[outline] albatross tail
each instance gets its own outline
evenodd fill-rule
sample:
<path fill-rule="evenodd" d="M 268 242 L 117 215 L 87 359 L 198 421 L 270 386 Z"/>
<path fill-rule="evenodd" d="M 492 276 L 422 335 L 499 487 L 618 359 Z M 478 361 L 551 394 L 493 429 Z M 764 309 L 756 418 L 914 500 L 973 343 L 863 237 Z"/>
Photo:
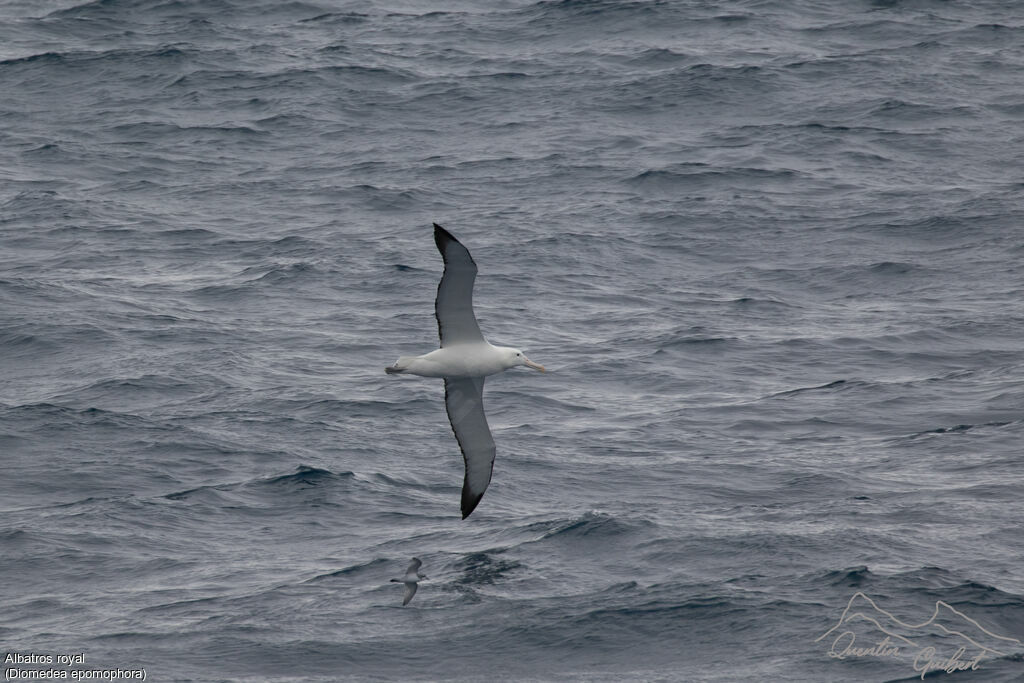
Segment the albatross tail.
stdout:
<path fill-rule="evenodd" d="M 404 373 L 408 367 L 410 363 L 416 357 L 402 356 L 393 365 L 385 368 L 386 374 L 397 374 Z"/>

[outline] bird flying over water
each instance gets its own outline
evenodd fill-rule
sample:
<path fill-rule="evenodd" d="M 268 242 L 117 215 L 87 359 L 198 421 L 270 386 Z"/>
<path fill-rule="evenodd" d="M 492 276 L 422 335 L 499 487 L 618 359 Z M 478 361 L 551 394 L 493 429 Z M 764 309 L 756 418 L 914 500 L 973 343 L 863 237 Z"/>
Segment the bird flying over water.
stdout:
<path fill-rule="evenodd" d="M 421 574 L 418 571 L 422 564 L 421 560 L 414 557 L 406 571 L 405 576 L 401 579 L 391 579 L 390 582 L 404 583 L 406 589 L 402 605 L 404 606 L 408 604 L 416 593 L 418 588 L 418 580 L 429 578 L 425 575 Z"/>
<path fill-rule="evenodd" d="M 444 379 L 446 410 L 465 462 L 465 474 L 461 500 L 463 520 L 476 508 L 490 482 L 496 449 L 483 409 L 482 394 L 485 377 L 521 365 L 545 372 L 545 367 L 531 361 L 520 349 L 490 345 L 482 335 L 473 311 L 472 297 L 477 267 L 468 250 L 444 228 L 434 223 L 434 239 L 445 265 L 435 301 L 435 313 L 439 326 L 440 348 L 424 355 L 400 357 L 392 366 L 385 368 L 387 374 L 410 374 Z"/>

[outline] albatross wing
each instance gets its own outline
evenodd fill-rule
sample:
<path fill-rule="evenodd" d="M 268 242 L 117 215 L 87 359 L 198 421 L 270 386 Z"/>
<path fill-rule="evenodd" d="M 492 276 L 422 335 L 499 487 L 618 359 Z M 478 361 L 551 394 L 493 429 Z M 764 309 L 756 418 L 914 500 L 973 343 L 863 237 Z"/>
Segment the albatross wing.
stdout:
<path fill-rule="evenodd" d="M 485 342 L 473 312 L 472 297 L 477 268 L 468 250 L 444 228 L 435 223 L 434 228 L 435 243 L 443 258 L 445 266 L 435 302 L 435 313 L 438 323 L 441 348 L 454 344 Z"/>
<path fill-rule="evenodd" d="M 478 504 L 490 482 L 496 450 L 486 419 L 482 403 L 483 377 L 452 378 L 445 377 L 445 401 L 450 423 L 464 457 L 465 465 L 465 475 L 461 501 L 463 519 L 469 516 Z"/>

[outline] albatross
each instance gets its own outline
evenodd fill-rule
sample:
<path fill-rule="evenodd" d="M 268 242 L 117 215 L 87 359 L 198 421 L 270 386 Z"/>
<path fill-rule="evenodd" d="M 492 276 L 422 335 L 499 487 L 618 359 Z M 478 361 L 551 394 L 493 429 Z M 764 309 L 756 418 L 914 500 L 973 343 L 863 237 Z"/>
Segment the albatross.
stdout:
<path fill-rule="evenodd" d="M 407 374 L 444 379 L 446 408 L 451 426 L 464 458 L 465 474 L 461 497 L 462 519 L 468 517 L 478 505 L 490 482 L 496 450 L 483 408 L 482 394 L 485 377 L 519 366 L 526 366 L 545 373 L 545 367 L 528 359 L 520 349 L 492 345 L 483 337 L 473 311 L 472 296 L 477 267 L 467 248 L 442 226 L 434 223 L 434 240 L 444 262 L 444 272 L 439 284 L 435 304 L 435 314 L 439 327 L 440 348 L 421 356 L 403 356 L 384 370 L 389 374 Z"/>

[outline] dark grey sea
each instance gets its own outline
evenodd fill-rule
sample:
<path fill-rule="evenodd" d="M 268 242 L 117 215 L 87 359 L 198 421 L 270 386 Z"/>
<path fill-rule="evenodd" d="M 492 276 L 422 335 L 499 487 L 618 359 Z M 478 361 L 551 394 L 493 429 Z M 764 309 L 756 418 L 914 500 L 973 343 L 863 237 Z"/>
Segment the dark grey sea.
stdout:
<path fill-rule="evenodd" d="M 184 681 L 1022 681 L 1024 668 L 1024 5 L 1009 1 L 534 0 L 6 0 L 0 6 L 0 640 L 7 680 L 54 679 Z M 386 364 L 437 348 L 433 303 L 442 264 L 431 237 L 434 220 L 460 238 L 477 261 L 476 315 L 491 342 L 520 347 L 550 373 L 516 369 L 489 379 L 484 399 L 498 450 L 493 482 L 476 511 L 464 522 L 458 510 L 463 467 L 437 380 L 385 375 Z M 397 578 L 415 555 L 428 576 L 407 608 Z"/>

